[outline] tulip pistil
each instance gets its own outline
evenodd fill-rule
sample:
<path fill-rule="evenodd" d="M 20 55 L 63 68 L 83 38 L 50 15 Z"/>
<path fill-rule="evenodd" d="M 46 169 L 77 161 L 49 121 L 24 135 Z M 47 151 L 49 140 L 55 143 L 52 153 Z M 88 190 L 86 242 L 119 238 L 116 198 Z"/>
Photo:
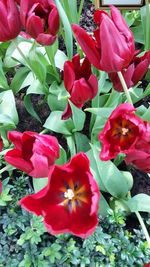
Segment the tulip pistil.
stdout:
<path fill-rule="evenodd" d="M 85 186 L 83 185 L 80 186 L 80 185 L 76 183 L 74 184 L 72 180 L 59 189 L 61 190 L 60 191 L 64 193 L 60 196 L 64 198 L 60 204 L 66 207 L 70 212 L 75 211 L 77 207 L 81 207 L 83 203 L 88 203 L 87 194 L 86 189 L 85 191 Z"/>

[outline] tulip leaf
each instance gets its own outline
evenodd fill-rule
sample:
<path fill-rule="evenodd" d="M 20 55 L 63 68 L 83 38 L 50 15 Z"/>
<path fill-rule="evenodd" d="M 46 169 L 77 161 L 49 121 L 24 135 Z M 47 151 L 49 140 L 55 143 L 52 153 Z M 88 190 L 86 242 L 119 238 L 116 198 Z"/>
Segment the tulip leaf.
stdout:
<path fill-rule="evenodd" d="M 99 214 L 102 216 L 107 216 L 108 214 L 108 210 L 110 210 L 109 204 L 107 202 L 102 193 L 100 193 L 100 197 L 99 210 Z"/>
<path fill-rule="evenodd" d="M 131 173 L 127 171 L 121 171 L 121 172 L 123 175 L 127 183 L 128 187 L 128 191 L 130 191 L 132 189 L 133 185 L 133 177 Z"/>
<path fill-rule="evenodd" d="M 35 193 L 39 191 L 46 186 L 48 182 L 48 178 L 33 178 L 32 181 L 33 181 L 33 185 Z"/>
<path fill-rule="evenodd" d="M 74 124 L 75 128 L 77 131 L 81 131 L 82 130 L 84 126 L 85 118 L 86 117 L 84 112 L 80 109 L 75 106 L 70 100 L 69 103 L 71 107 L 72 113 L 72 117 Z"/>
<path fill-rule="evenodd" d="M 119 170 L 113 163 L 112 161 L 101 161 L 99 157 L 99 152 L 100 152 L 97 146 L 95 145 L 91 145 L 94 157 L 97 164 L 99 175 L 102 182 L 105 187 L 107 192 L 109 192 L 112 196 L 120 198 L 126 196 L 128 192 L 128 184 L 124 176 Z"/>
<path fill-rule="evenodd" d="M 41 61 L 41 57 L 40 59 L 36 52 L 32 50 L 29 54 L 30 62 L 30 67 L 31 67 L 33 72 L 36 76 L 38 80 L 42 83 L 45 83 L 46 77 L 46 68 L 45 64 Z"/>
<path fill-rule="evenodd" d="M 7 90 L 7 91 L 0 93 L 0 112 L 1 116 L 6 116 L 7 118 L 7 120 L 11 121 L 13 122 L 11 123 L 16 125 L 18 122 L 18 114 L 16 108 L 14 96 L 12 90 Z"/>
<path fill-rule="evenodd" d="M 7 80 L 4 73 L 3 68 L 3 64 L 1 58 L 0 61 L 0 90 L 3 89 L 4 90 L 8 90 L 9 88 L 9 84 L 8 86 Z"/>
<path fill-rule="evenodd" d="M 30 115 L 36 119 L 41 123 L 41 119 L 40 118 L 34 109 L 32 103 L 31 99 L 31 95 L 26 95 L 24 98 L 24 104 L 26 108 L 26 109 L 29 113 Z"/>
<path fill-rule="evenodd" d="M 63 148 L 63 147 L 60 146 L 60 154 L 59 158 L 55 161 L 55 164 L 60 165 L 65 164 L 67 161 L 67 157 L 66 152 Z"/>
<path fill-rule="evenodd" d="M 150 106 L 143 115 L 142 118 L 142 119 L 148 121 L 150 124 Z"/>
<path fill-rule="evenodd" d="M 67 56 L 68 54 L 69 59 L 72 59 L 73 53 L 73 37 L 71 27 L 69 21 L 65 12 L 59 0 L 55 0 L 56 5 L 58 9 L 60 17 L 62 21 L 64 27 L 65 37 L 65 43 L 67 51 Z"/>
<path fill-rule="evenodd" d="M 131 211 L 132 212 L 142 211 L 143 212 L 150 212 L 150 196 L 142 193 L 137 195 L 136 195 L 130 199 L 128 200 L 127 204 L 129 208 Z"/>
<path fill-rule="evenodd" d="M 93 152 L 91 148 L 87 153 L 86 153 L 90 161 L 90 168 L 93 175 L 93 176 L 97 182 L 100 188 L 100 191 L 107 192 L 107 190 L 104 185 L 104 184 L 101 179 L 98 167 L 97 162 L 93 154 Z"/>
<path fill-rule="evenodd" d="M 75 141 L 76 145 L 77 153 L 81 151 L 86 152 L 90 149 L 89 141 L 90 143 L 90 141 L 87 136 L 81 133 L 77 132 L 74 133 Z"/>
<path fill-rule="evenodd" d="M 10 88 L 11 88 L 14 94 L 18 93 L 21 89 L 25 87 L 30 85 L 32 83 L 32 79 L 29 78 L 29 75 L 31 75 L 33 79 L 33 76 L 31 72 L 28 71 L 30 70 L 26 67 L 20 67 L 18 71 L 16 73 L 11 82 Z"/>
<path fill-rule="evenodd" d="M 73 131 L 74 127 L 73 123 L 71 119 L 66 120 L 62 120 L 61 118 L 62 116 L 62 112 L 60 111 L 53 111 L 47 119 L 44 125 L 42 126 L 50 130 L 55 132 L 60 133 L 67 135 L 71 135 L 72 133 L 72 129 Z"/>

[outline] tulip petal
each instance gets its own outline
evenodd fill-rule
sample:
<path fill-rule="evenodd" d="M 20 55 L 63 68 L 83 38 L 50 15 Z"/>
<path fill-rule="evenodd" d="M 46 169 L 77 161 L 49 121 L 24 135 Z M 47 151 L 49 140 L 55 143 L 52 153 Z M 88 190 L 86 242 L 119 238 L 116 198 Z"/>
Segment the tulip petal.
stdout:
<path fill-rule="evenodd" d="M 72 62 L 68 61 L 66 61 L 64 65 L 64 72 L 63 76 L 64 75 L 63 77 L 64 81 L 64 85 L 68 92 L 70 93 L 72 89 L 73 84 L 75 80 L 75 74 Z"/>
<path fill-rule="evenodd" d="M 100 55 L 96 47 L 96 44 L 93 38 L 88 35 L 84 29 L 83 29 L 79 26 L 75 24 L 73 24 L 72 27 L 72 29 L 74 33 L 75 37 L 77 40 L 77 41 L 86 55 L 89 60 L 95 67 L 99 69 L 100 67 Z"/>
<path fill-rule="evenodd" d="M 59 14 L 57 9 L 55 6 L 51 11 L 48 18 L 48 22 L 50 34 L 55 36 L 57 34 L 59 27 L 60 22 L 59 18 Z"/>
<path fill-rule="evenodd" d="M 55 42 L 56 38 L 57 37 L 49 34 L 43 33 L 41 33 L 37 36 L 36 41 L 42 45 L 51 45 Z"/>

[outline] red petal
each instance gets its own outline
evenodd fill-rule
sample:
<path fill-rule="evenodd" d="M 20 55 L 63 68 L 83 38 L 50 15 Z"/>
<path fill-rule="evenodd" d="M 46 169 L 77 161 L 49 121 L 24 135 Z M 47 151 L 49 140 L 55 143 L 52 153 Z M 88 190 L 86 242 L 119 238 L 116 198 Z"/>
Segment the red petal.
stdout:
<path fill-rule="evenodd" d="M 42 33 L 38 35 L 36 39 L 36 41 L 42 45 L 51 45 L 55 42 L 56 38 L 57 37 L 49 34 L 43 33 Z"/>
<path fill-rule="evenodd" d="M 50 33 L 50 34 L 55 35 L 56 35 L 57 31 L 58 32 L 60 20 L 59 22 L 59 16 L 58 11 L 56 7 L 54 7 L 50 13 L 48 18 L 48 22 Z"/>
<path fill-rule="evenodd" d="M 64 65 L 64 71 L 63 76 L 64 74 L 63 78 L 64 76 L 63 80 L 64 78 L 64 85 L 68 92 L 71 93 L 71 92 L 73 85 L 73 84 L 75 80 L 75 75 L 74 68 L 72 62 L 68 61 L 66 61 Z"/>
<path fill-rule="evenodd" d="M 96 44 L 93 38 L 88 35 L 84 29 L 83 29 L 79 26 L 75 24 L 73 24 L 72 27 L 72 29 L 74 33 L 75 37 L 77 40 L 77 41 L 83 50 L 89 60 L 95 67 L 99 69 L 100 67 L 100 55 L 96 47 Z"/>

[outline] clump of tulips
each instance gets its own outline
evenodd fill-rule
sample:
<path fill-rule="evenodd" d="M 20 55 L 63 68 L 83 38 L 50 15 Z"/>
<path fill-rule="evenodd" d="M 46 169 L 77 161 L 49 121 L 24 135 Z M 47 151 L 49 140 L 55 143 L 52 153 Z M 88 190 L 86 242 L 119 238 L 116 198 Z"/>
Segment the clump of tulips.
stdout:
<path fill-rule="evenodd" d="M 22 0 L 18 1 L 10 0 L 1 0 L 0 5 L 0 42 L 13 41 L 16 37 L 23 38 L 27 42 L 32 44 L 31 51 L 40 56 L 36 64 L 36 56 L 33 65 L 29 56 L 24 55 L 24 51 L 20 52 L 26 67 L 33 75 L 35 81 L 39 83 L 38 94 L 44 88 L 42 92 L 46 100 L 53 98 L 49 105 L 51 109 L 50 114 L 43 127 L 46 129 L 40 133 L 28 130 L 22 133 L 16 130 L 6 129 L 7 141 L 10 145 L 4 155 L 5 162 L 24 172 L 29 176 L 33 177 L 34 184 L 40 179 L 42 186 L 38 191 L 22 198 L 19 203 L 25 209 L 30 212 L 43 217 L 43 222 L 49 233 L 53 234 L 70 233 L 85 239 L 93 233 L 98 223 L 98 213 L 105 209 L 105 216 L 110 208 L 105 198 L 107 193 L 107 200 L 113 203 L 119 202 L 122 210 L 128 213 L 134 212 L 137 216 L 145 234 L 148 245 L 150 247 L 150 239 L 141 217 L 139 211 L 150 212 L 150 196 L 143 194 L 131 197 L 132 182 L 119 170 L 115 164 L 119 156 L 123 154 L 123 159 L 127 167 L 126 173 L 129 173 L 128 165 L 150 174 L 150 121 L 147 115 L 150 109 L 139 110 L 134 107 L 135 100 L 132 91 L 133 86 L 136 94 L 136 89 L 148 70 L 150 63 L 150 50 L 142 51 L 136 50 L 134 36 L 120 12 L 115 6 L 110 6 L 110 15 L 102 10 L 96 10 L 93 18 L 95 25 L 94 33 L 88 33 L 76 23 L 69 24 L 69 19 L 65 17 L 78 45 L 78 52 L 70 57 L 65 56 L 62 70 L 56 62 L 57 49 L 55 45 L 59 34 L 67 34 L 63 18 L 64 12 L 62 1 L 44 0 Z M 54 136 L 54 132 L 63 134 L 67 141 L 68 149 L 62 147 L 59 143 L 59 135 Z M 42 85 L 43 73 L 39 75 L 38 64 L 44 64 L 45 78 Z M 5 148 L 3 131 L 1 132 L 2 138 L 0 144 L 1 151 Z M 86 110 L 92 114 L 88 122 L 85 118 Z M 88 130 L 88 136 L 85 136 L 83 129 L 86 123 Z M 111 87 L 105 92 L 106 82 Z M 0 180 L 0 195 L 2 191 L 2 184 Z M 104 72 L 106 78 L 103 82 Z M 16 48 L 20 51 L 20 47 Z"/>

